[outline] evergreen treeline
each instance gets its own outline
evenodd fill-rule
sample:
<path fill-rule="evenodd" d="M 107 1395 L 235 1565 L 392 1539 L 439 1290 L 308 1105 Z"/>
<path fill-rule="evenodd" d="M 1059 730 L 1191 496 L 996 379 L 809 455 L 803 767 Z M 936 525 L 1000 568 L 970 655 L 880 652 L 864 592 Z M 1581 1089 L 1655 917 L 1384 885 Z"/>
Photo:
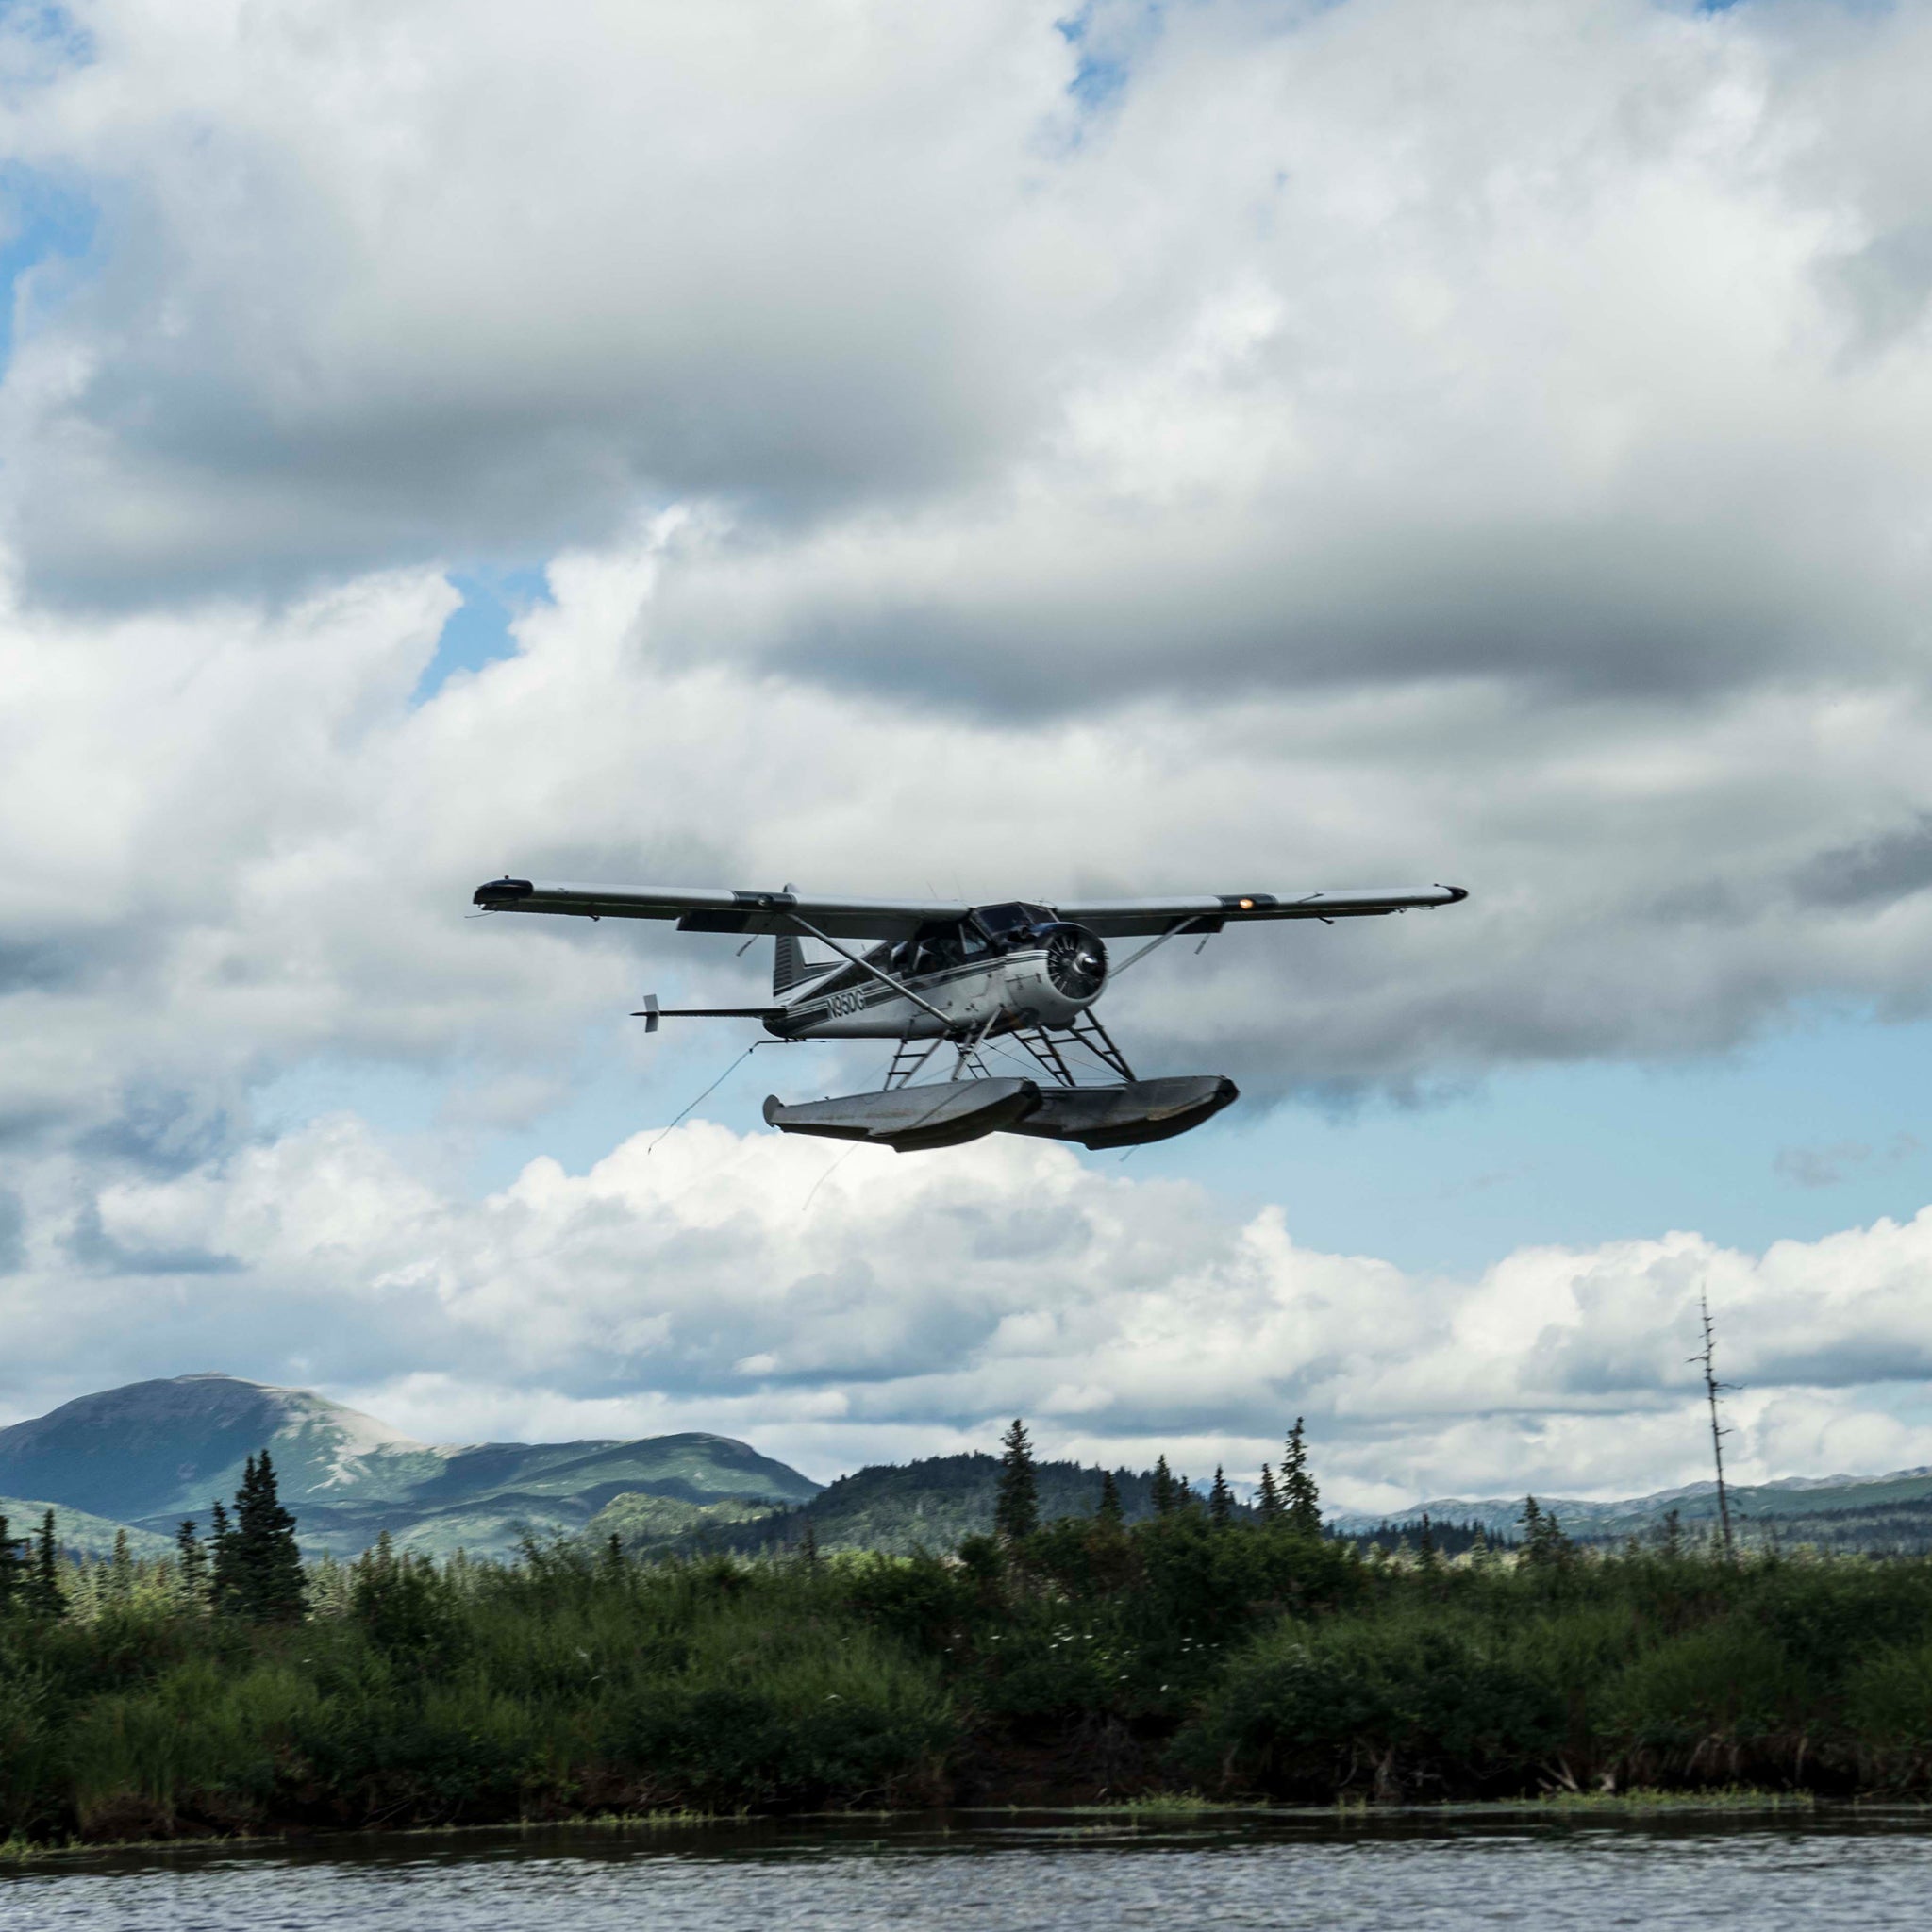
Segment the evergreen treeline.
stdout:
<path fill-rule="evenodd" d="M 1155 1471 L 1143 1517 L 1130 1521 L 1118 1472 L 1101 1477 L 1087 1513 L 1049 1517 L 1025 1429 L 1016 1423 L 993 1469 L 998 1523 L 949 1557 L 828 1556 L 809 1535 L 775 1556 L 639 1562 L 619 1542 L 529 1544 L 519 1563 L 430 1562 L 382 1544 L 353 1563 L 291 1564 L 292 1530 L 262 1457 L 205 1541 L 189 1525 L 173 1558 L 77 1563 L 60 1556 L 54 1523 L 0 1534 L 0 1837 L 43 1841 L 285 1827 L 485 1822 L 662 1809 L 1082 1801 L 1161 1789 L 1301 1800 L 1499 1797 L 1562 1789 L 1751 1784 L 1922 1795 L 1932 1790 L 1932 1562 L 1752 1553 L 1732 1563 L 1681 1531 L 1616 1551 L 1578 1549 L 1546 1511 L 1526 1507 L 1518 1548 L 1447 1552 L 1443 1534 L 1391 1554 L 1310 1530 L 1318 1500 L 1298 1435 L 1256 1507 L 1239 1511 L 1224 1480 L 1200 1491 Z"/>
<path fill-rule="evenodd" d="M 974 1453 L 866 1468 L 835 1481 L 806 1506 L 760 1512 L 753 1522 L 710 1525 L 675 1539 L 679 1554 L 771 1555 L 799 1548 L 808 1535 L 820 1552 L 858 1551 L 902 1555 L 952 1552 L 965 1538 L 1001 1527 L 1000 1507 L 1012 1444 L 1009 1431 L 1003 1457 Z M 1184 1507 L 1204 1507 L 1235 1523 L 1289 1520 L 1310 1534 L 1320 1531 L 1319 1491 L 1307 1468 L 1302 1420 L 1297 1419 L 1286 1441 L 1280 1472 L 1265 1464 L 1254 1501 L 1236 1501 L 1220 1470 L 1205 1488 L 1159 1457 L 1153 1471 L 1100 1470 L 1068 1461 L 1036 1461 L 1025 1449 L 1040 1522 L 1092 1515 L 1107 1496 L 1129 1524 Z M 668 1540 L 653 1536 L 648 1546 L 665 1547 Z M 647 1546 L 642 1537 L 625 1546 Z"/>
<path fill-rule="evenodd" d="M 1385 1522 L 1373 1530 L 1346 1536 L 1345 1540 L 1360 1554 L 1406 1555 L 1457 1557 L 1493 1551 L 1506 1552 L 1521 1547 L 1518 1539 L 1497 1535 L 1475 1519 L 1457 1524 L 1434 1521 L 1425 1513 L 1417 1520 L 1395 1525 Z"/>

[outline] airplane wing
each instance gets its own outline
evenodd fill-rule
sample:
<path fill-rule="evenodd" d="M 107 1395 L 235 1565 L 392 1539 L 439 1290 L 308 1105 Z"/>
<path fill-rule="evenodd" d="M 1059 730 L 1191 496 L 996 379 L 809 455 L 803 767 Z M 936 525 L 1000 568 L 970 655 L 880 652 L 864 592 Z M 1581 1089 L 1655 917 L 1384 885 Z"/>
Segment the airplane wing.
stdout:
<path fill-rule="evenodd" d="M 1107 938 L 1162 935 L 1174 931 L 1214 932 L 1227 924 L 1287 919 L 1334 919 L 1381 914 L 1457 903 L 1469 896 L 1464 889 L 1434 885 L 1376 891 L 1330 891 L 1284 896 L 1261 892 L 1089 902 L 1061 901 L 1055 908 L 1059 916 Z"/>
<path fill-rule="evenodd" d="M 805 895 L 787 891 L 629 887 L 536 881 L 505 877 L 478 887 L 473 902 L 487 910 L 564 914 L 588 917 L 675 920 L 680 930 L 747 934 L 794 932 L 793 915 L 831 938 L 882 941 L 910 938 L 923 924 L 962 919 L 970 908 L 964 902 L 877 900 Z"/>

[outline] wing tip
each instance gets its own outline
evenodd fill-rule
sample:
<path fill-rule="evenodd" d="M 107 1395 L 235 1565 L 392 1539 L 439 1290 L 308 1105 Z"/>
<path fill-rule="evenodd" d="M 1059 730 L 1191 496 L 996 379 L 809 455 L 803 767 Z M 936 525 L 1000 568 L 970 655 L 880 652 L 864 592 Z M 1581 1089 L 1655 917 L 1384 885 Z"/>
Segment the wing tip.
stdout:
<path fill-rule="evenodd" d="M 527 879 L 516 879 L 507 875 L 499 879 L 487 882 L 476 889 L 473 896 L 473 904 L 485 908 L 508 906 L 531 895 L 534 891 L 533 882 Z"/>

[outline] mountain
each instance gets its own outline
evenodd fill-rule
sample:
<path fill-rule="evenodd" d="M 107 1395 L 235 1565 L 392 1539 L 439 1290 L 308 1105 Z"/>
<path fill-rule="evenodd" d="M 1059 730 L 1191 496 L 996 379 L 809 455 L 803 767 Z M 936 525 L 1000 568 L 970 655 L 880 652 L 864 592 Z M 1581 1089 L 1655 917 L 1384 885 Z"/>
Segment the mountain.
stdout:
<path fill-rule="evenodd" d="M 1751 1542 L 1775 1537 L 1786 1542 L 1880 1550 L 1932 1549 L 1932 1468 L 1914 1468 L 1870 1478 L 1848 1475 L 1789 1478 L 1759 1485 L 1726 1485 L 1734 1526 Z M 1609 1541 L 1656 1534 L 1673 1510 L 1687 1533 L 1701 1534 L 1719 1519 L 1715 1482 L 1700 1482 L 1635 1498 L 1606 1501 L 1540 1496 L 1539 1503 L 1572 1536 L 1584 1541 Z M 1491 1535 L 1519 1536 L 1524 1498 L 1434 1498 L 1406 1509 L 1381 1514 L 1347 1513 L 1332 1518 L 1331 1526 L 1350 1536 L 1414 1526 L 1425 1512 L 1435 1523 L 1480 1523 Z"/>
<path fill-rule="evenodd" d="M 76 1399 L 43 1416 L 0 1430 L 0 1491 L 38 1497 L 127 1523 L 207 1513 L 210 1499 L 233 1494 L 246 1457 L 266 1446 L 273 1451 L 284 1497 L 292 1504 L 335 1495 L 398 1497 L 443 1470 L 449 1453 L 410 1441 L 373 1419 L 312 1392 L 268 1386 L 207 1373 L 139 1383 Z"/>
<path fill-rule="evenodd" d="M 620 1494 L 642 1493 L 699 1506 L 733 1501 L 788 1505 L 808 1502 L 820 1486 L 734 1439 L 697 1433 L 643 1439 L 443 1446 L 417 1442 L 376 1420 L 311 1391 L 259 1384 L 223 1374 L 204 1374 L 139 1383 L 77 1399 L 36 1419 L 0 1429 L 0 1492 L 44 1499 L 62 1509 L 116 1523 L 168 1535 L 184 1515 L 206 1521 L 210 1501 L 233 1495 L 246 1457 L 267 1448 L 306 1549 L 353 1555 L 386 1530 L 405 1546 L 441 1553 L 462 1547 L 478 1554 L 508 1550 L 526 1533 L 575 1532 Z"/>
<path fill-rule="evenodd" d="M 439 1472 L 402 1496 L 364 1499 L 338 1492 L 293 1503 L 305 1545 L 347 1554 L 366 1548 L 386 1529 L 400 1545 L 440 1555 L 461 1547 L 475 1555 L 513 1550 L 526 1532 L 541 1536 L 584 1530 L 597 1514 L 623 1495 L 653 1496 L 699 1507 L 733 1502 L 795 1505 L 808 1501 L 820 1487 L 797 1472 L 730 1438 L 691 1433 L 632 1441 L 593 1441 L 558 1444 L 492 1443 L 434 1452 L 447 1459 Z"/>

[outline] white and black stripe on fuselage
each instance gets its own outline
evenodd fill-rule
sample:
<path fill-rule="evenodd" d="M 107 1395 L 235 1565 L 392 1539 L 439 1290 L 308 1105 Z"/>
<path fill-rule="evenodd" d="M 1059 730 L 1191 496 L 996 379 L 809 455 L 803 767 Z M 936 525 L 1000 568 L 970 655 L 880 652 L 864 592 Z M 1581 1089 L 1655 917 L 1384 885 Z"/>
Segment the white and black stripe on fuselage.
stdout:
<path fill-rule="evenodd" d="M 894 971 L 891 947 L 881 947 L 867 957 L 926 1002 L 924 1008 L 874 976 L 849 965 L 801 990 L 781 1014 L 764 1020 L 767 1031 L 783 1039 L 898 1039 L 960 1035 L 1009 1025 L 1061 1027 L 1069 1024 L 1092 1000 L 1068 997 L 1049 977 L 1044 946 L 991 954 L 927 972 L 902 974 Z"/>

